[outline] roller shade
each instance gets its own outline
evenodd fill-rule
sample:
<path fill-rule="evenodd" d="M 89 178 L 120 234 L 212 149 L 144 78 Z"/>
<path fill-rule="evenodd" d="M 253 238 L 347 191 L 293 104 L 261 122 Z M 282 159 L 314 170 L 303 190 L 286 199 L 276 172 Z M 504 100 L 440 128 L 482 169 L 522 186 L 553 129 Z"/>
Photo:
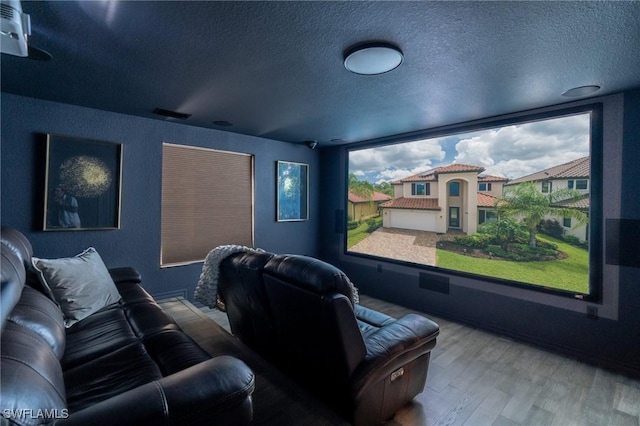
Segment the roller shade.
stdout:
<path fill-rule="evenodd" d="M 164 143 L 163 148 L 161 237 L 161 266 L 170 266 L 203 261 L 209 251 L 218 245 L 231 244 L 253 246 L 253 205 L 254 193 L 253 174 L 253 155 Z"/>

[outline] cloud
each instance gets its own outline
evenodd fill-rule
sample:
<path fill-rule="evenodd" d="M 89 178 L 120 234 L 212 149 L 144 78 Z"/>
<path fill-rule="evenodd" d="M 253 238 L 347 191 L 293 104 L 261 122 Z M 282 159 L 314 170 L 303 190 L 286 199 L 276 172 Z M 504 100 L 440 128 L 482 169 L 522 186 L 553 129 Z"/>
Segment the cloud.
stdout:
<path fill-rule="evenodd" d="M 375 175 L 375 183 L 388 182 L 404 178 L 430 169 L 431 167 L 418 166 L 412 169 L 386 169 L 376 174 Z"/>
<path fill-rule="evenodd" d="M 589 155 L 589 114 L 576 115 L 513 125 L 456 135 L 354 151 L 349 153 L 349 171 L 372 182 L 391 181 L 434 168 L 452 163 L 462 163 L 485 167 L 487 174 L 516 178 Z"/>
<path fill-rule="evenodd" d="M 440 144 L 438 139 L 425 140 L 391 145 L 382 147 L 352 151 L 349 154 L 349 172 L 358 175 L 367 175 L 374 174 L 384 176 L 400 176 L 395 178 L 408 176 L 412 170 L 423 171 L 432 168 L 432 164 L 445 158 L 446 153 Z M 402 173 L 408 173 L 401 176 Z"/>
<path fill-rule="evenodd" d="M 585 156 L 589 154 L 589 115 L 580 115 L 515 125 L 484 131 L 470 138 L 461 139 L 455 146 L 456 151 L 455 162 L 460 163 L 467 163 L 483 166 L 487 169 L 487 173 L 505 176 L 511 178 L 519 177 Z"/>

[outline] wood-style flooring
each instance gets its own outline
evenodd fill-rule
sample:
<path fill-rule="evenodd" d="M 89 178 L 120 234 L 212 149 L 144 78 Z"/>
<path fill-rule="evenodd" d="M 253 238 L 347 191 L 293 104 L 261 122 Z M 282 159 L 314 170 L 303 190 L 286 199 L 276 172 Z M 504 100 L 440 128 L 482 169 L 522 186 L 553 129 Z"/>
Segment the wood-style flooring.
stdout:
<path fill-rule="evenodd" d="M 498 425 L 617 426 L 640 426 L 640 381 L 557 354 L 509 339 L 426 314 L 442 327 L 436 346 L 432 352 L 426 387 L 412 402 L 397 412 L 393 419 L 387 421 L 388 426 L 453 425 L 469 426 Z M 257 381 L 254 402 L 254 424 L 285 425 L 323 425 L 344 424 L 326 409 L 292 383 L 283 378 L 251 351 L 247 363 L 256 371 Z M 230 329 L 225 314 L 205 308 L 198 308 L 184 299 L 171 299 L 160 304 L 174 317 L 181 327 L 205 348 L 214 354 L 230 350 L 239 343 L 234 337 L 221 331 Z M 362 294 L 359 301 L 364 305 L 396 317 L 412 311 Z M 244 350 L 233 349 L 240 357 L 246 356 Z"/>

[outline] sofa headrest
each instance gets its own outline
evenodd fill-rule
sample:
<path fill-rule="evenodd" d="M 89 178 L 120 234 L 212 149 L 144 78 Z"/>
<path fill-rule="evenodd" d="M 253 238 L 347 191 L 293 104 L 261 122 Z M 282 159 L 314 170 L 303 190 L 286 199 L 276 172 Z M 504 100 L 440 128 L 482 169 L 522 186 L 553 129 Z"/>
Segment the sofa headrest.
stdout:
<path fill-rule="evenodd" d="M 275 255 L 265 266 L 264 273 L 278 278 L 292 285 L 295 285 L 308 291 L 321 295 L 332 293 L 338 293 L 344 295 L 354 304 L 354 294 L 353 285 L 345 274 L 339 269 L 321 260 L 306 256 L 300 255 Z"/>
<path fill-rule="evenodd" d="M 30 264 L 33 253 L 33 249 L 29 240 L 19 231 L 8 226 L 3 225 L 0 230 L 0 237 L 2 245 L 6 246 L 20 258 L 22 262 L 28 265 Z"/>
<path fill-rule="evenodd" d="M 27 238 L 21 233 L 13 228 L 4 225 L 0 228 L 1 262 L 1 299 L 0 326 L 4 328 L 5 320 L 18 301 L 20 297 L 27 278 L 26 268 L 30 265 L 32 253 L 33 253 L 31 244 Z"/>
<path fill-rule="evenodd" d="M 19 300 L 26 280 L 26 273 L 23 261 L 11 248 L 5 245 L 4 240 L 0 247 L 1 253 L 1 259 L 0 270 L 1 274 L 0 315 L 1 322 L 0 327 L 4 329 L 5 321 Z"/>

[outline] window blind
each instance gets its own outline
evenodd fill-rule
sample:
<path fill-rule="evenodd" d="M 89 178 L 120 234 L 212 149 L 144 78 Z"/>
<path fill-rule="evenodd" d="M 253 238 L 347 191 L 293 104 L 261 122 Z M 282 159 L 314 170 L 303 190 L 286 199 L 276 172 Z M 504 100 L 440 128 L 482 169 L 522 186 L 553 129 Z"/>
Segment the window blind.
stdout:
<path fill-rule="evenodd" d="M 163 143 L 161 227 L 161 266 L 170 266 L 203 261 L 210 250 L 219 245 L 233 244 L 253 246 L 253 211 L 254 187 L 253 178 L 254 160 L 252 155 L 188 146 Z"/>

